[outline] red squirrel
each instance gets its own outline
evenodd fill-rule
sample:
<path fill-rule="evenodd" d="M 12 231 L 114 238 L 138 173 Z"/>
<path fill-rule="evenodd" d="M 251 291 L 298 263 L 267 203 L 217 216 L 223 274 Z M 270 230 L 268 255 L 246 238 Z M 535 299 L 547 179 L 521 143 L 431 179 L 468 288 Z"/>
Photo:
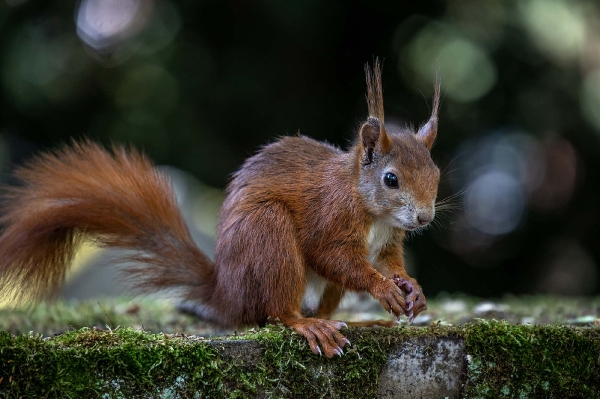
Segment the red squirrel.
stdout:
<path fill-rule="evenodd" d="M 436 137 L 440 91 L 436 82 L 431 118 L 415 132 L 409 128 L 389 131 L 385 127 L 380 65 L 376 60 L 372 70 L 366 65 L 368 117 L 361 126 L 356 141 L 347 151 L 303 136 L 285 137 L 265 146 L 241 166 L 228 185 L 217 230 L 215 259 L 211 261 L 194 243 L 179 211 L 170 180 L 138 151 L 114 145 L 111 151 L 89 141 L 74 142 L 55 152 L 43 153 L 14 172 L 22 185 L 4 188 L 2 223 L 4 229 L 0 238 L 0 290 L 3 296 L 36 301 L 52 297 L 59 291 L 80 242 L 91 239 L 101 247 L 127 249 L 118 261 L 135 261 L 137 266 L 125 268 L 135 287 L 146 293 L 176 288 L 184 300 L 200 304 L 197 308 L 203 317 L 226 327 L 260 325 L 277 320 L 306 338 L 314 354 L 341 355 L 348 340 L 338 331 L 348 324 L 329 319 L 346 291 L 368 292 L 397 317 L 405 315 L 411 320 L 428 307 L 420 285 L 404 271 L 403 242 L 406 232 L 425 227 L 433 220 L 440 173 L 429 153 Z M 321 287 L 320 302 L 312 315 L 303 312 L 303 298 L 308 287 Z M 362 324 L 387 324 L 382 321 Z"/>

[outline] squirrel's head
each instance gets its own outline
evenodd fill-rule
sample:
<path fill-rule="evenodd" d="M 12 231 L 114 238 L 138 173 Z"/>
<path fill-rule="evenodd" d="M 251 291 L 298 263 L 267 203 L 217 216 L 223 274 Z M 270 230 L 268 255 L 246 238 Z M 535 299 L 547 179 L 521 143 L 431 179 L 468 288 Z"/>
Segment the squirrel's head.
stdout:
<path fill-rule="evenodd" d="M 440 98 L 439 84 L 436 80 L 433 108 L 430 119 L 415 132 L 408 129 L 396 132 L 389 132 L 385 129 L 380 67 L 376 59 L 372 72 L 366 65 L 367 89 L 367 100 L 369 108 L 369 117 L 360 130 L 358 143 L 355 147 L 360 170 L 358 189 L 367 207 L 372 214 L 386 221 L 391 225 L 406 230 L 413 230 L 424 227 L 433 220 L 435 213 L 435 206 L 440 174 L 430 155 L 430 151 L 436 138 L 438 113 Z"/>

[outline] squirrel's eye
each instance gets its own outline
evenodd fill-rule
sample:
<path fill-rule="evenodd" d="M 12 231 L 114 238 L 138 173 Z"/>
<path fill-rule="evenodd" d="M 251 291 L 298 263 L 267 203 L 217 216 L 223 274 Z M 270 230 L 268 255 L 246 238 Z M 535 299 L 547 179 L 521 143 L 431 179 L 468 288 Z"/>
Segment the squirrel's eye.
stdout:
<path fill-rule="evenodd" d="M 387 172 L 389 173 L 385 173 L 383 180 L 385 185 L 390 188 L 399 188 L 398 179 L 398 178 L 395 174 L 391 173 Z"/>

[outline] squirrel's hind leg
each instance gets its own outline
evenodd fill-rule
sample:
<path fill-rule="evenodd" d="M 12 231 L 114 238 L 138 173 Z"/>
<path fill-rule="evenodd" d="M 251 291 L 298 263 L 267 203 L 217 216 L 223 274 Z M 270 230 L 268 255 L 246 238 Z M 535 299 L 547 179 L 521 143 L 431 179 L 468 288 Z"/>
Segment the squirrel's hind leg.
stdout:
<path fill-rule="evenodd" d="M 243 248 L 254 248 L 258 249 L 245 254 L 244 258 L 252 267 L 253 273 L 261 278 L 253 281 L 252 287 L 260 298 L 259 302 L 266 304 L 266 312 L 271 319 L 277 318 L 285 325 L 306 338 L 312 351 L 316 354 L 324 353 L 328 357 L 342 354 L 342 348 L 349 342 L 338 330 L 346 326 L 344 322 L 303 317 L 301 313 L 302 299 L 306 289 L 307 279 L 307 267 L 296 237 L 297 231 L 291 215 L 285 205 L 275 202 L 262 205 L 245 219 L 245 223 L 262 226 L 261 234 L 246 234 L 251 230 L 242 228 L 238 232 L 238 236 L 254 241 Z"/>
<path fill-rule="evenodd" d="M 238 203 L 236 208 L 225 212 L 226 217 L 232 220 L 222 228 L 217 244 L 215 261 L 217 278 L 215 292 L 210 304 L 215 308 L 221 309 L 229 325 L 263 325 L 269 318 L 273 319 L 283 315 L 299 312 L 306 285 L 306 268 L 303 256 L 297 241 L 297 231 L 291 214 L 284 204 L 273 201 L 261 203 L 259 207 L 254 203 L 248 204 Z M 233 217 L 236 212 L 245 217 Z M 239 211 L 239 207 L 252 208 Z"/>

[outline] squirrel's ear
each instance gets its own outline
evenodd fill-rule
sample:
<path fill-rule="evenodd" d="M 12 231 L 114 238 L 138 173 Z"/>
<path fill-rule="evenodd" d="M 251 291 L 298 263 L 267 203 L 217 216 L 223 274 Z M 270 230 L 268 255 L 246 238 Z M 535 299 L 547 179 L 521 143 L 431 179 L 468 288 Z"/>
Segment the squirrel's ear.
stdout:
<path fill-rule="evenodd" d="M 430 151 L 433 146 L 437 135 L 438 125 L 438 113 L 440 101 L 440 87 L 439 76 L 436 76 L 435 91 L 433 101 L 432 113 L 430 118 L 425 124 L 421 126 L 417 133 L 416 132 L 417 139 L 424 143 Z"/>
<path fill-rule="evenodd" d="M 380 120 L 374 117 L 369 117 L 365 123 L 362 126 L 360 130 L 360 139 L 362 144 L 364 157 L 363 160 L 363 164 L 370 164 L 373 160 L 374 153 L 384 153 L 388 151 L 391 146 L 391 141 L 387 133 L 383 124 Z"/>

